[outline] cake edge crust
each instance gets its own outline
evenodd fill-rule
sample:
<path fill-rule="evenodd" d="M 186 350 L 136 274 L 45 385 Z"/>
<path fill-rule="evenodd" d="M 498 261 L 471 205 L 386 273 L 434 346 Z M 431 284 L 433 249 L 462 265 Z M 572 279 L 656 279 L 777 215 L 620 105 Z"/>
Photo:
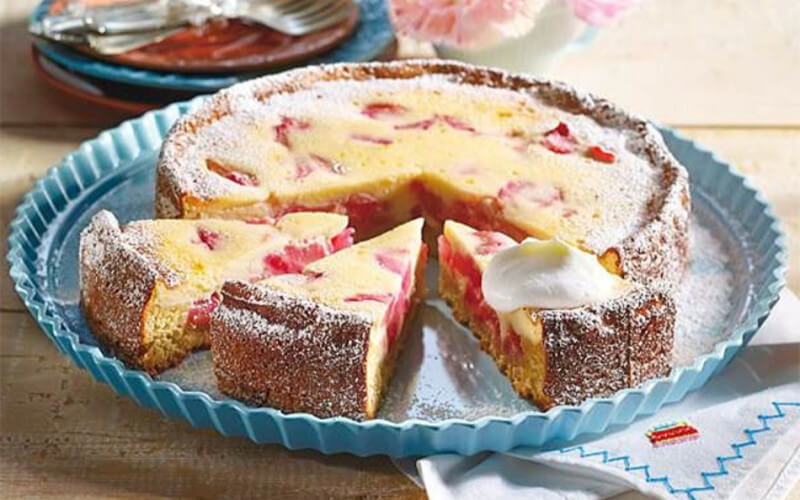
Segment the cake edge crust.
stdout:
<path fill-rule="evenodd" d="M 277 291 L 241 282 L 226 282 L 222 289 L 222 302 L 211 317 L 211 349 L 214 373 L 220 390 L 231 397 L 254 406 L 268 406 L 284 412 L 305 412 L 321 417 L 347 416 L 356 419 L 363 419 L 366 402 L 366 360 L 371 322 L 366 316 L 339 311 Z M 338 356 L 329 350 L 332 345 L 349 351 L 349 356 Z"/>
<path fill-rule="evenodd" d="M 378 407 L 367 409 L 367 358 L 372 321 L 360 313 L 343 311 L 261 286 L 237 281 L 226 282 L 222 289 L 223 301 L 212 316 L 211 346 L 215 377 L 221 392 L 255 406 L 269 406 L 285 412 L 306 412 L 322 418 L 343 416 L 359 420 L 374 419 L 384 399 L 399 357 L 413 329 L 417 313 L 426 293 L 424 278 L 426 262 L 420 259 L 416 268 L 414 288 L 411 295 L 411 305 L 395 343 L 380 368 Z M 303 363 L 322 357 L 328 362 L 317 376 L 330 380 L 345 373 L 354 382 L 348 391 L 338 387 L 315 388 L 290 374 L 302 371 Z M 300 354 L 293 366 L 271 370 L 270 361 L 285 362 L 292 357 L 277 345 L 281 340 L 296 341 L 303 336 L 289 335 L 284 339 L 270 341 L 283 333 L 282 328 L 294 329 L 315 327 L 314 342 L 305 345 L 289 346 L 292 350 L 305 348 L 311 350 Z M 324 352 L 326 346 L 339 345 L 337 334 L 354 334 L 361 338 L 353 355 L 344 357 L 339 352 Z M 311 399 L 298 402 L 297 393 Z M 338 407 L 330 406 L 336 399 Z M 269 390 L 278 387 L 279 391 Z"/>
<path fill-rule="evenodd" d="M 546 372 L 544 390 L 554 405 L 577 405 L 589 398 L 610 396 L 620 390 L 635 387 L 648 380 L 669 375 L 672 369 L 676 306 L 671 294 L 658 289 L 634 285 L 633 289 L 611 300 L 578 308 L 561 310 L 529 311 L 530 316 L 541 325 L 546 357 Z M 596 361 L 576 370 L 575 359 Z"/>
<path fill-rule="evenodd" d="M 635 387 L 647 380 L 668 375 L 671 370 L 675 313 L 675 305 L 669 293 L 638 286 L 621 297 L 598 304 L 572 309 L 529 312 L 534 323 L 540 328 L 544 347 L 544 378 L 542 394 L 534 394 L 530 382 L 514 375 L 514 361 L 495 345 L 492 332 L 482 322 L 475 319 L 463 303 L 464 293 L 459 281 L 448 268 L 440 267 L 438 287 L 440 294 L 450 307 L 456 320 L 467 326 L 478 341 L 482 350 L 491 356 L 497 366 L 520 396 L 531 400 L 544 412 L 557 405 L 578 405 L 593 397 L 608 397 L 620 390 Z M 605 342 L 608 351 L 619 351 L 614 355 L 602 356 L 596 352 L 603 329 L 611 342 Z M 585 371 L 585 365 L 577 364 L 575 359 L 588 358 L 576 349 L 599 359 L 591 373 Z M 628 330 L 637 322 L 639 329 Z M 632 336 L 637 337 L 632 345 Z"/>
<path fill-rule="evenodd" d="M 169 366 L 146 365 L 142 359 L 145 353 L 144 328 L 148 305 L 154 294 L 159 278 L 156 265 L 126 242 L 122 229 L 116 217 L 110 211 L 102 210 L 93 216 L 90 222 L 81 232 L 79 247 L 80 304 L 88 326 L 100 343 L 127 366 L 144 370 L 153 376 Z"/>

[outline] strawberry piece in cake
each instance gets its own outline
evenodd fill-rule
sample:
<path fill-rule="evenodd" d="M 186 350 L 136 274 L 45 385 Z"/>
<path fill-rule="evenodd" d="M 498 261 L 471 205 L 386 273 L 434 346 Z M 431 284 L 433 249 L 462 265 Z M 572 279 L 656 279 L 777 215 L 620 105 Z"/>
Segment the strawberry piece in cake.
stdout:
<path fill-rule="evenodd" d="M 311 126 L 308 121 L 282 116 L 279 124 L 274 127 L 274 140 L 287 148 L 291 147 L 289 140 L 289 135 L 294 132 L 308 130 Z"/>
<path fill-rule="evenodd" d="M 600 146 L 590 146 L 587 151 L 588 156 L 598 161 L 606 163 L 612 163 L 617 159 L 613 152 L 607 150 Z"/>
<path fill-rule="evenodd" d="M 128 365 L 140 368 L 153 374 L 174 365 L 195 349 L 207 347 L 210 318 L 222 299 L 218 290 L 226 279 L 251 280 L 301 270 L 309 263 L 352 244 L 352 231 L 347 228 L 347 218 L 341 215 L 321 213 L 299 213 L 287 215 L 275 221 L 264 220 L 257 224 L 231 220 L 151 220 L 134 222 L 121 226 L 110 212 L 97 213 L 81 236 L 80 267 L 82 305 L 88 324 L 98 339 Z"/>
<path fill-rule="evenodd" d="M 558 154 L 565 154 L 573 152 L 577 147 L 577 142 L 566 123 L 560 122 L 555 128 L 547 132 L 544 136 L 542 143 L 548 150 Z"/>
<path fill-rule="evenodd" d="M 417 219 L 312 263 L 297 273 L 271 277 L 253 284 L 241 281 L 228 281 L 222 289 L 223 301 L 212 317 L 211 346 L 219 388 L 227 394 L 256 405 L 267 405 L 289 412 L 307 412 L 321 417 L 344 416 L 359 419 L 374 417 L 405 341 L 415 307 L 423 298 L 426 249 L 421 237 L 423 219 Z"/>
<path fill-rule="evenodd" d="M 258 186 L 258 180 L 253 174 L 233 169 L 233 168 L 226 166 L 221 163 L 211 159 L 206 159 L 206 167 L 208 171 L 236 184 L 243 186 Z"/>
<path fill-rule="evenodd" d="M 373 102 L 364 107 L 361 112 L 363 115 L 373 119 L 379 119 L 385 117 L 391 117 L 403 115 L 408 111 L 407 107 L 397 104 L 385 102 Z"/>
<path fill-rule="evenodd" d="M 522 306 L 499 309 L 491 306 L 485 296 L 487 272 L 493 260 L 518 247 L 516 242 L 503 234 L 480 231 L 459 223 L 447 221 L 439 241 L 439 293 L 450 305 L 457 320 L 469 326 L 485 351 L 489 353 L 520 395 L 531 399 L 542 409 L 564 404 L 580 404 L 589 397 L 608 396 L 621 389 L 635 386 L 651 378 L 668 375 L 671 368 L 675 307 L 672 297 L 662 291 L 623 280 L 607 272 L 594 256 L 559 243 L 548 246 L 544 243 L 525 250 L 522 254 L 539 252 L 543 263 L 537 267 L 542 275 L 540 289 L 545 290 L 537 300 L 545 300 L 550 289 L 563 296 L 565 268 L 557 267 L 558 274 L 544 275 L 554 263 L 576 259 L 593 264 L 592 271 L 613 289 L 613 293 L 605 298 L 567 306 L 549 303 L 547 307 Z M 521 272 L 515 267 L 501 283 L 507 283 L 499 297 L 506 299 L 518 296 L 521 282 L 537 278 L 536 272 Z M 591 297 L 594 290 L 578 290 L 577 295 Z M 587 273 L 577 273 L 579 283 Z"/>

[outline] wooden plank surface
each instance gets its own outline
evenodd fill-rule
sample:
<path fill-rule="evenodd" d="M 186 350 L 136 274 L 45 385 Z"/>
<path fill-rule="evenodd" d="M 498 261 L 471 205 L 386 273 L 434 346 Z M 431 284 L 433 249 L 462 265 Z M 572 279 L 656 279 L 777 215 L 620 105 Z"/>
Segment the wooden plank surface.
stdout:
<path fill-rule="evenodd" d="M 618 25 L 602 31 L 589 50 L 566 54 L 560 64 L 551 70 L 552 75 L 611 98 L 635 111 L 664 123 L 688 125 L 800 126 L 800 39 L 800 3 L 795 0 L 754 1 L 750 0 L 653 0 L 646 2 Z M 0 58 L 3 70 L 0 76 L 0 124 L 32 124 L 107 125 L 119 120 L 121 116 L 62 98 L 36 77 L 31 66 L 24 20 L 35 0 L 0 1 Z"/>
<path fill-rule="evenodd" d="M 257 446 L 243 439 L 225 438 L 211 431 L 192 429 L 187 423 L 168 420 L 113 393 L 59 354 L 25 312 L 11 286 L 4 258 L 0 262 L 0 496 L 79 498 L 266 496 L 273 498 L 357 497 L 369 498 L 423 498 L 422 492 L 400 475 L 386 458 L 327 457 L 313 452 L 290 452 L 277 446 Z M 550 74 L 606 96 L 660 122 L 683 126 L 682 131 L 720 154 L 749 176 L 773 203 L 791 240 L 791 263 L 800 255 L 800 73 L 800 2 L 793 0 L 754 1 L 750 0 L 651 0 L 619 25 L 603 31 L 590 49 L 566 55 Z M 4 235 L 16 204 L 37 178 L 75 145 L 123 119 L 122 115 L 64 98 L 38 79 L 31 68 L 25 18 L 36 0 L 0 1 L 0 187 L 0 226 Z M 800 268 L 790 266 L 788 286 L 800 292 Z M 800 485 L 796 487 L 791 498 L 800 499 Z"/>
<path fill-rule="evenodd" d="M 560 64 L 551 70 L 552 75 L 612 99 L 631 110 L 663 123 L 678 125 L 796 126 L 800 124 L 800 14 L 800 3 L 796 0 L 710 0 L 654 0 L 645 2 L 613 29 L 602 31 L 588 50 L 566 55 Z"/>
<path fill-rule="evenodd" d="M 132 400 L 116 396 L 107 386 L 94 382 L 86 372 L 77 369 L 49 343 L 30 316 L 24 313 L 7 313 L 0 316 L 3 334 L 0 339 L 0 495 L 26 497 L 121 498 L 167 496 L 202 498 L 237 498 L 267 494 L 272 498 L 357 497 L 368 498 L 421 498 L 422 492 L 396 471 L 387 458 L 361 459 L 346 455 L 327 457 L 315 452 L 291 452 L 277 445 L 261 446 L 242 438 L 226 438 L 213 431 L 193 429 L 187 422 L 166 419 L 155 412 L 138 406 Z"/>

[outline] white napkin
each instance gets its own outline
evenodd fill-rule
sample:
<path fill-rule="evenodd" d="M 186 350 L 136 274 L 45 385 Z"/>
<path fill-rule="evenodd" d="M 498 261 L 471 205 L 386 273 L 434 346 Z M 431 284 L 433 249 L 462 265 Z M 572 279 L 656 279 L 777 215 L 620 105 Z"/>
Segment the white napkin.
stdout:
<path fill-rule="evenodd" d="M 630 491 L 658 498 L 732 498 L 749 500 L 783 498 L 800 478 L 800 301 L 791 291 L 784 291 L 779 302 L 750 345 L 741 352 L 721 374 L 680 403 L 667 406 L 653 416 L 637 420 L 628 427 L 613 429 L 601 437 L 591 436 L 569 443 L 554 443 L 543 449 L 519 448 L 507 453 L 484 453 L 469 457 L 445 454 L 416 459 L 395 460 L 396 465 L 427 492 L 430 499 L 469 499 L 520 498 L 590 500 L 606 498 Z M 684 419 L 700 432 L 695 440 L 655 448 L 645 435 L 650 428 Z"/>

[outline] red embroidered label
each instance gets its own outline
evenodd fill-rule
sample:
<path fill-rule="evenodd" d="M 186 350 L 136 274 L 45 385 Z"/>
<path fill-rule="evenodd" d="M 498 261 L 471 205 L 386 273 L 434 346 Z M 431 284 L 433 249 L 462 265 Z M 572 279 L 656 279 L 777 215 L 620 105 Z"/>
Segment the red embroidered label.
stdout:
<path fill-rule="evenodd" d="M 673 422 L 652 428 L 646 434 L 648 439 L 654 447 L 659 447 L 694 440 L 699 438 L 699 431 L 686 421 L 680 421 L 678 422 Z"/>

